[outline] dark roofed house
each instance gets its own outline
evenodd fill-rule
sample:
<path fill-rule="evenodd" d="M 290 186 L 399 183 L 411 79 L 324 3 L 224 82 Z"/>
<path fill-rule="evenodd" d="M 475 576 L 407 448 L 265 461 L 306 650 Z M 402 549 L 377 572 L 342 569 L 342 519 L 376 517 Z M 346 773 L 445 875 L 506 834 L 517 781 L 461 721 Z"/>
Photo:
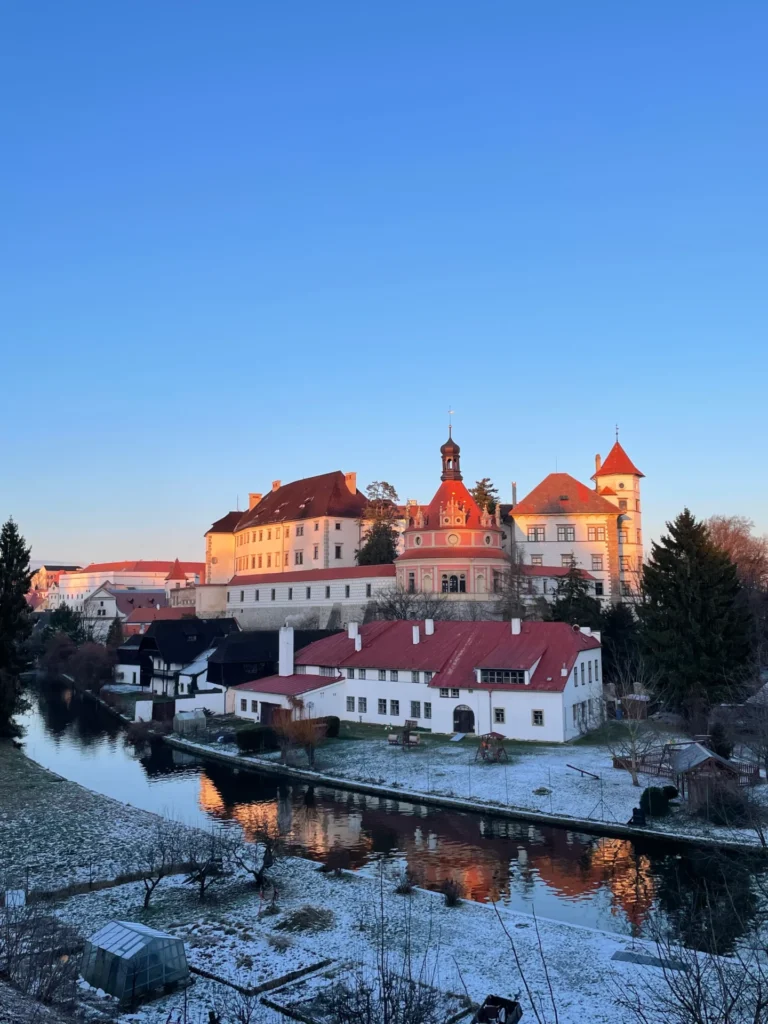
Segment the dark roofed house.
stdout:
<path fill-rule="evenodd" d="M 155 692 L 176 695 L 179 671 L 196 659 L 200 654 L 213 646 L 223 637 L 239 631 L 238 623 L 232 618 L 202 619 L 194 617 L 186 617 L 176 620 L 159 620 L 152 622 L 144 634 L 133 636 L 120 647 L 118 654 L 119 662 L 125 650 L 132 657 L 136 654 L 150 657 L 152 665 L 152 685 Z"/>
<path fill-rule="evenodd" d="M 220 639 L 208 662 L 208 682 L 232 686 L 263 677 L 277 672 L 279 652 L 279 630 L 255 630 L 232 633 Z M 297 629 L 294 633 L 295 650 L 300 650 L 308 645 L 333 634 L 333 631 L 316 629 L 301 630 Z"/>

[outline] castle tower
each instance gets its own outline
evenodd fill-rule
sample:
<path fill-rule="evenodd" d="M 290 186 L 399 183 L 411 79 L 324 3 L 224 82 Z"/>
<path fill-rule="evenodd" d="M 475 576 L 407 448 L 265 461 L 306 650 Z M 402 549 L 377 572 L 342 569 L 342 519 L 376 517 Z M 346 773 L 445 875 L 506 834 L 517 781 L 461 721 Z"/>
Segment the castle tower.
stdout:
<path fill-rule="evenodd" d="M 462 476 L 460 469 L 460 446 L 452 439 L 451 432 L 451 428 L 449 425 L 449 439 L 441 446 L 442 470 L 441 481 L 462 481 Z"/>
<path fill-rule="evenodd" d="M 618 546 L 616 554 L 619 564 L 620 596 L 630 596 L 638 591 L 643 561 L 643 546 L 640 480 L 645 476 L 634 464 L 617 439 L 603 463 L 599 455 L 595 456 L 596 468 L 592 478 L 600 495 L 620 509 L 618 525 Z"/>

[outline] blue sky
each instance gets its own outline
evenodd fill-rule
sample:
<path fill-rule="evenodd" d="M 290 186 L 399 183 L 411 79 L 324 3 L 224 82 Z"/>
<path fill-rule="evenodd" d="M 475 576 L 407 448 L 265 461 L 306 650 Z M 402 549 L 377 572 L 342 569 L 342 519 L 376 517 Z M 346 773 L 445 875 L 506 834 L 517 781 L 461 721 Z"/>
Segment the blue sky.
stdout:
<path fill-rule="evenodd" d="M 618 421 L 624 446 L 644 472 L 646 537 L 687 504 L 699 515 L 745 513 L 768 531 L 768 488 L 764 468 L 768 226 L 768 78 L 764 50 L 768 21 L 766 3 L 462 2 L 298 3 L 42 1 L 5 5 L 0 53 L 2 112 L 0 274 L 0 517 L 14 514 L 39 558 L 203 557 L 203 533 L 212 520 L 271 484 L 334 469 L 357 470 L 360 483 L 387 478 L 404 496 L 428 500 L 436 487 L 449 404 L 468 482 L 491 475 L 506 497 L 513 479 L 522 495 L 556 467 L 587 481 L 596 451 L 606 455 Z"/>

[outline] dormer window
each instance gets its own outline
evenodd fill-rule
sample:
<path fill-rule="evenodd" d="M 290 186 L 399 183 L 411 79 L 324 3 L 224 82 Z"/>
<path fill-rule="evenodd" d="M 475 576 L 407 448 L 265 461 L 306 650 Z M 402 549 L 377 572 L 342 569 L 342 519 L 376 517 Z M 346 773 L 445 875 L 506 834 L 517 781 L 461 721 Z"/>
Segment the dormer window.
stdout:
<path fill-rule="evenodd" d="M 481 682 L 484 683 L 508 685 L 525 685 L 525 670 L 509 670 L 497 669 L 489 670 L 483 669 L 481 672 Z"/>

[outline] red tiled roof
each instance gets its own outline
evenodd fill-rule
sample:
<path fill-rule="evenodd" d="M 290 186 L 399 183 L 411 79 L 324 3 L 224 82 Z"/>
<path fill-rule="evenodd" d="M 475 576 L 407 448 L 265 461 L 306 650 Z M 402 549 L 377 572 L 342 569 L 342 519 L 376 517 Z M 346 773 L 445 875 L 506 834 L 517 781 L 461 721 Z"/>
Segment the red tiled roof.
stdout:
<path fill-rule="evenodd" d="M 334 676 L 296 675 L 284 676 L 274 675 L 236 685 L 231 689 L 242 691 L 257 692 L 287 696 L 295 696 L 338 682 L 342 677 L 338 675 Z"/>
<path fill-rule="evenodd" d="M 608 475 L 624 474 L 644 477 L 644 475 L 633 463 L 617 439 L 599 470 L 591 477 L 594 479 Z"/>
<path fill-rule="evenodd" d="M 153 609 L 164 608 L 167 604 L 167 597 L 165 592 L 152 591 L 118 590 L 107 590 L 115 599 L 117 610 L 128 617 L 136 609 Z"/>
<path fill-rule="evenodd" d="M 230 511 L 224 516 L 213 523 L 206 533 L 233 533 L 239 521 L 245 514 L 241 511 Z"/>
<path fill-rule="evenodd" d="M 398 556 L 397 562 L 411 560 L 456 559 L 460 560 L 481 558 L 501 560 L 508 560 L 501 548 L 473 546 L 464 547 L 458 546 L 443 546 L 435 547 L 425 546 L 409 548 Z M 456 527 L 458 531 L 464 527 Z"/>
<path fill-rule="evenodd" d="M 237 531 L 254 526 L 318 518 L 325 516 L 344 518 L 360 518 L 367 505 L 367 499 L 358 489 L 353 495 L 347 486 L 344 475 L 340 470 L 288 483 L 266 494 L 254 508 L 244 512 L 237 526 Z"/>
<path fill-rule="evenodd" d="M 260 583 L 265 585 L 275 583 L 284 582 L 288 584 L 306 582 L 322 582 L 328 580 L 386 577 L 394 577 L 396 573 L 395 566 L 391 564 L 356 566 L 344 568 L 337 568 L 306 570 L 259 574 L 253 573 L 248 574 L 242 573 L 234 576 L 230 581 L 231 585 Z"/>
<path fill-rule="evenodd" d="M 481 511 L 475 500 L 461 480 L 446 480 L 441 482 L 427 509 L 425 526 L 432 530 L 438 528 L 442 525 L 440 519 L 440 508 L 445 509 L 450 502 L 455 500 L 463 510 L 469 513 L 465 524 L 461 524 L 458 528 L 484 528 L 496 529 L 495 524 L 490 527 L 481 527 Z"/>
<path fill-rule="evenodd" d="M 593 489 L 588 487 L 566 473 L 551 473 L 512 509 L 511 514 L 513 518 L 519 515 L 559 515 L 572 513 L 606 513 L 616 516 L 620 515 L 617 507 L 602 497 Z"/>
<path fill-rule="evenodd" d="M 182 569 L 178 558 L 177 558 L 167 576 L 165 577 L 166 581 L 173 580 L 186 580 L 186 575 Z"/>
<path fill-rule="evenodd" d="M 604 486 L 600 488 L 598 493 L 601 495 L 607 495 L 616 496 L 617 492 L 612 488 L 608 486 Z"/>
<path fill-rule="evenodd" d="M 158 573 L 163 572 L 168 573 L 174 565 L 174 561 L 161 561 L 128 560 L 115 562 L 97 563 L 91 563 L 76 572 L 83 574 L 90 574 L 106 572 L 113 572 Z M 205 570 L 205 562 L 189 562 L 178 562 L 183 572 L 203 575 Z"/>
<path fill-rule="evenodd" d="M 567 623 L 523 622 L 521 634 L 512 635 L 510 622 L 492 622 L 434 621 L 434 635 L 428 636 L 424 633 L 424 622 L 399 621 L 373 622 L 360 627 L 363 648 L 358 652 L 346 633 L 336 634 L 303 648 L 296 656 L 295 664 L 434 672 L 431 687 L 447 686 L 482 689 L 502 689 L 497 685 L 476 683 L 474 668 L 530 669 L 538 662 L 527 690 L 562 692 L 568 679 L 560 674 L 563 664 L 569 673 L 579 653 L 589 649 L 599 649 L 600 643 L 595 637 L 576 631 Z M 412 630 L 414 625 L 420 626 L 420 642 L 413 645 Z"/>
<path fill-rule="evenodd" d="M 136 608 L 131 612 L 126 621 L 129 624 L 151 622 L 159 620 L 176 620 L 188 616 L 195 617 L 195 606 L 181 607 L 148 607 Z"/>

